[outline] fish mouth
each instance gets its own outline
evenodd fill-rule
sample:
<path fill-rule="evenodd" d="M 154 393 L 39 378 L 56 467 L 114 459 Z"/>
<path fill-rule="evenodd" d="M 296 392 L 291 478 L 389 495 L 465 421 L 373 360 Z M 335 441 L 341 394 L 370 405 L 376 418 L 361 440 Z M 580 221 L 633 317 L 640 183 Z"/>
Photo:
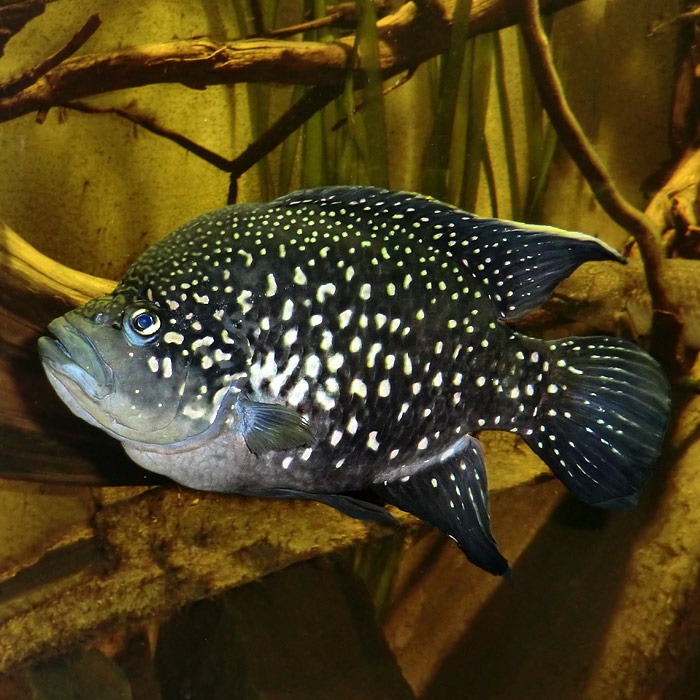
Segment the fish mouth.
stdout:
<path fill-rule="evenodd" d="M 112 392 L 114 384 L 112 370 L 104 361 L 91 341 L 88 334 L 92 327 L 89 321 L 76 317 L 70 321 L 65 317 L 58 317 L 47 326 L 53 337 L 44 336 L 39 339 L 38 346 L 40 356 L 45 368 L 64 385 L 66 379 L 77 385 L 94 400 L 102 399 Z"/>

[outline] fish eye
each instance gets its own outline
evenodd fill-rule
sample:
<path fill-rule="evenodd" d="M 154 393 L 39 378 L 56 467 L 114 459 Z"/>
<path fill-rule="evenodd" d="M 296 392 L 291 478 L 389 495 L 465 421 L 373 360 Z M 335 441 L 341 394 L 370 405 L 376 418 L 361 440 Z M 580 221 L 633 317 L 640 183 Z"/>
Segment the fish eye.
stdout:
<path fill-rule="evenodd" d="M 151 308 L 143 306 L 138 306 L 127 310 L 124 315 L 123 327 L 128 341 L 133 345 L 144 345 L 149 343 L 156 339 L 161 326 L 161 321 L 159 316 L 155 310 Z"/>

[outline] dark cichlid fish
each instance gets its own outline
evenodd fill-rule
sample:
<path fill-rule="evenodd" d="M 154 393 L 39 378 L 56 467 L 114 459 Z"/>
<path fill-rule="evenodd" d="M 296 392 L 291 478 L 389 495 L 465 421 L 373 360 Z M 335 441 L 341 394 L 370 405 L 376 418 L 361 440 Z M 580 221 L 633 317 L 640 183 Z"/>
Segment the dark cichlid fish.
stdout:
<path fill-rule="evenodd" d="M 632 504 L 658 454 L 669 416 L 669 386 L 658 364 L 637 346 L 617 338 L 595 337 L 544 341 L 517 334 L 504 323 L 540 306 L 558 283 L 586 260 L 625 261 L 614 250 L 592 237 L 551 228 L 476 217 L 424 196 L 368 188 L 335 187 L 293 193 L 267 204 L 233 205 L 195 218 L 149 249 L 132 266 L 115 291 L 53 321 L 39 346 L 46 373 L 58 393 L 74 413 L 116 437 L 136 463 L 193 488 L 268 497 L 316 499 L 355 517 L 392 520 L 383 508 L 347 494 L 366 489 L 450 534 L 473 563 L 499 575 L 508 569 L 490 530 L 486 473 L 477 430 L 517 432 L 581 500 L 610 507 Z"/>

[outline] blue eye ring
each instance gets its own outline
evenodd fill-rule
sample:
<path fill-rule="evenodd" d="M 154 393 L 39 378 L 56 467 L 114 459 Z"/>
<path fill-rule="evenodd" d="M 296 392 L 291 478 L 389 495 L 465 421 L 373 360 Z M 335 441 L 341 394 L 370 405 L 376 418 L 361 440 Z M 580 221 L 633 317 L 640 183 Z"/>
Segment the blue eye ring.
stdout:
<path fill-rule="evenodd" d="M 136 305 L 127 309 L 124 314 L 123 327 L 128 341 L 133 345 L 143 346 L 152 342 L 159 336 L 159 332 L 162 326 L 161 320 L 156 310 L 151 307 L 144 305 Z"/>

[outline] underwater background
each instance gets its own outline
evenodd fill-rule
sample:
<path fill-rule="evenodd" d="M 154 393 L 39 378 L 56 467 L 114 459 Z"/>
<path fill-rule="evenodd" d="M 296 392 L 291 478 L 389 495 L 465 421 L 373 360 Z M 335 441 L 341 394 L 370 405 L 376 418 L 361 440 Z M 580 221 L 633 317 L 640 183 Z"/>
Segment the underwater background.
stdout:
<path fill-rule="evenodd" d="M 689 368 L 676 380 L 677 416 L 664 454 L 636 509 L 610 514 L 576 503 L 518 438 L 493 432 L 485 436 L 495 537 L 515 570 L 512 584 L 477 570 L 444 536 L 408 517 L 399 533 L 354 521 L 316 503 L 259 501 L 153 485 L 113 443 L 67 414 L 44 380 L 34 348 L 37 335 L 57 311 L 108 288 L 147 247 L 184 222 L 228 202 L 265 201 L 294 189 L 330 184 L 370 184 L 427 193 L 481 215 L 541 223 L 589 233 L 638 258 L 627 231 L 605 213 L 544 112 L 517 20 L 519 3 L 502 0 L 328 5 L 323 1 L 59 1 L 18 3 L 32 20 L 13 24 L 22 9 L 0 1 L 0 26 L 15 27 L 0 60 L 0 433 L 0 606 L 0 698 L 426 698 L 522 699 L 535 698 L 700 698 L 700 594 L 698 403 Z M 695 32 L 696 4 L 664 0 L 542 1 L 554 61 L 571 108 L 621 193 L 665 232 L 664 249 L 678 263 L 669 273 L 683 325 L 687 368 L 694 358 L 698 304 Z M 626 335 L 649 347 L 651 311 L 638 259 L 618 273 L 585 266 L 527 331 L 551 337 L 602 332 Z M 133 46 L 202 51 L 255 35 L 245 47 L 258 71 L 235 73 L 236 84 L 217 85 L 208 77 L 167 84 L 169 70 L 149 79 L 146 51 L 142 67 L 84 74 L 74 83 L 58 75 L 83 57 L 113 53 L 112 65 Z M 340 41 L 348 63 L 360 55 L 366 80 L 356 86 L 348 67 L 324 73 L 321 49 L 317 66 L 279 48 L 281 43 Z M 11 81 L 69 45 L 81 27 L 88 27 L 72 53 L 35 83 L 13 88 Z M 290 135 L 265 156 L 265 133 L 282 118 Z M 270 30 L 304 24 L 287 38 Z M 405 67 L 386 78 L 390 61 Z M 299 100 L 309 113 L 288 112 Z"/>

